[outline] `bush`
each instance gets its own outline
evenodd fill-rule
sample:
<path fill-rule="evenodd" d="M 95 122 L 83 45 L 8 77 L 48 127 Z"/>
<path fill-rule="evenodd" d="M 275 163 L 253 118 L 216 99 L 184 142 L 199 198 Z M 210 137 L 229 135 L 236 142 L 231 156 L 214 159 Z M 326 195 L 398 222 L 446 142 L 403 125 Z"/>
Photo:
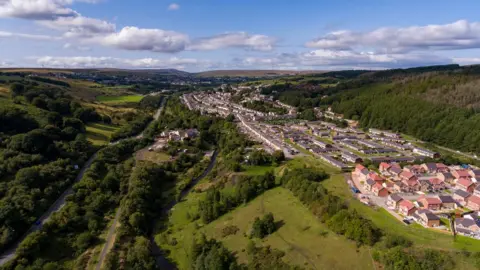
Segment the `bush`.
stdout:
<path fill-rule="evenodd" d="M 239 230 L 240 229 L 236 226 L 234 225 L 230 225 L 225 227 L 222 229 L 222 238 L 226 237 L 230 235 L 235 235 Z"/>

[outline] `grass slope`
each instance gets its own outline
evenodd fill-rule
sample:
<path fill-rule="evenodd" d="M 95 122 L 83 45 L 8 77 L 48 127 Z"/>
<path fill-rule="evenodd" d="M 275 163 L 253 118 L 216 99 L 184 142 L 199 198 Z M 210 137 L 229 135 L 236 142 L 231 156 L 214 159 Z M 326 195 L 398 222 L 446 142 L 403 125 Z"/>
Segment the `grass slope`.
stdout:
<path fill-rule="evenodd" d="M 283 224 L 278 231 L 262 240 L 256 239 L 257 245 L 269 245 L 285 252 L 284 260 L 291 264 L 301 266 L 307 269 L 372 269 L 372 261 L 368 248 L 361 248 L 357 249 L 355 243 L 331 232 L 313 216 L 307 208 L 286 189 L 280 187 L 268 191 L 246 205 L 238 208 L 215 221 L 203 227 L 199 227 L 196 222 L 189 222 L 186 214 L 196 212 L 196 201 L 204 195 L 194 193 L 190 194 L 185 201 L 176 206 L 170 217 L 171 227 L 169 236 L 165 237 L 158 236 L 157 241 L 164 248 L 170 251 L 170 257 L 178 263 L 179 269 L 189 269 L 188 255 L 193 237 L 203 233 L 208 237 L 221 240 L 229 250 L 235 252 L 240 262 L 247 263 L 247 257 L 244 251 L 249 240 L 244 234 L 248 232 L 252 225 L 254 218 L 268 212 L 272 212 L 276 220 Z M 240 229 L 236 234 L 222 238 L 222 229 L 229 225 L 235 225 Z M 178 243 L 174 246 L 168 245 L 174 237 Z M 337 256 L 341 250 L 342 256 Z"/>
<path fill-rule="evenodd" d="M 101 145 L 108 144 L 110 140 L 110 136 L 116 131 L 120 128 L 112 125 L 103 124 L 99 123 L 92 123 L 87 125 L 86 126 L 87 134 L 87 139 L 95 145 Z"/>
<path fill-rule="evenodd" d="M 128 103 L 136 103 L 140 102 L 143 97 L 144 96 L 138 95 L 124 95 L 122 96 L 97 96 L 96 99 L 97 101 L 108 104 Z"/>

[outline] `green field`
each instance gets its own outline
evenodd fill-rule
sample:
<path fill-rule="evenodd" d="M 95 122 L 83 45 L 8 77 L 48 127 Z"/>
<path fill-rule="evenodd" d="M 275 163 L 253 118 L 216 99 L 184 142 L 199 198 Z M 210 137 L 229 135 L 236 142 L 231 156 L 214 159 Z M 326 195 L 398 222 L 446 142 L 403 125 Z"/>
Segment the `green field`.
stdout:
<path fill-rule="evenodd" d="M 110 140 L 110 136 L 116 131 L 120 128 L 119 127 L 111 125 L 98 123 L 91 123 L 87 125 L 86 126 L 86 131 L 87 139 L 95 145 L 103 145 L 108 144 Z"/>
<path fill-rule="evenodd" d="M 276 232 L 262 240 L 256 240 L 256 245 L 269 245 L 285 252 L 284 260 L 290 264 L 312 269 L 372 269 L 372 261 L 368 248 L 362 247 L 357 249 L 355 243 L 333 233 L 325 226 L 286 189 L 280 187 L 268 191 L 246 205 L 242 206 L 211 223 L 203 227 L 196 222 L 191 222 L 187 217 L 187 213 L 193 214 L 196 209 L 196 202 L 203 195 L 195 193 L 190 194 L 185 201 L 177 205 L 170 216 L 170 233 L 156 238 L 163 248 L 170 251 L 170 258 L 178 263 L 179 269 L 189 269 L 189 263 L 188 252 L 194 236 L 204 232 L 208 238 L 215 238 L 222 241 L 229 250 L 234 252 L 242 264 L 248 261 L 244 250 L 249 240 L 244 234 L 248 232 L 256 216 L 261 216 L 267 212 L 272 212 L 276 220 L 283 224 Z M 236 234 L 222 238 L 221 232 L 224 227 L 230 225 L 235 225 L 240 229 Z M 178 242 L 174 246 L 166 244 L 174 239 Z M 340 251 L 343 256 L 338 256 Z"/>
<path fill-rule="evenodd" d="M 140 102 L 143 98 L 143 96 L 141 95 L 124 95 L 122 96 L 97 96 L 96 99 L 97 101 L 108 104 L 131 103 L 136 103 Z"/>

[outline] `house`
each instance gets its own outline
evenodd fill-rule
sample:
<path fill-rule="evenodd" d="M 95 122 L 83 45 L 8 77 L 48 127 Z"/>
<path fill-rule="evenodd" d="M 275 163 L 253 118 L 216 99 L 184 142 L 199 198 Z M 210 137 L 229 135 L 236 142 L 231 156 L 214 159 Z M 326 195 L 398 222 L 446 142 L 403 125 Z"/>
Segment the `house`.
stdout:
<path fill-rule="evenodd" d="M 422 208 L 434 211 L 440 210 L 442 205 L 442 201 L 437 197 L 427 197 L 423 196 L 417 200 L 421 205 Z"/>
<path fill-rule="evenodd" d="M 381 197 L 385 197 L 388 196 L 388 190 L 379 183 L 377 181 L 372 187 L 371 191 L 377 196 Z"/>
<path fill-rule="evenodd" d="M 476 232 L 480 231 L 480 227 L 478 225 L 475 221 L 475 220 L 468 218 L 456 218 L 455 221 L 455 228 L 458 229 L 458 228 L 468 230 L 474 232 Z"/>
<path fill-rule="evenodd" d="M 399 205 L 399 213 L 405 216 L 410 216 L 415 213 L 416 210 L 415 206 L 411 201 L 407 200 L 402 200 Z"/>
<path fill-rule="evenodd" d="M 466 206 L 470 197 L 472 196 L 471 194 L 463 190 L 456 190 L 453 195 L 453 197 L 457 203 L 461 205 L 462 206 Z"/>
<path fill-rule="evenodd" d="M 475 211 L 479 211 L 480 209 L 480 197 L 476 196 L 471 196 L 468 200 L 466 207 L 470 209 Z"/>
<path fill-rule="evenodd" d="M 347 162 L 356 163 L 363 163 L 363 159 L 360 157 L 354 154 L 349 152 L 343 151 L 341 155 L 342 159 Z"/>
<path fill-rule="evenodd" d="M 442 209 L 449 210 L 451 210 L 456 209 L 457 205 L 457 204 L 453 197 L 451 196 L 445 195 L 440 195 L 439 198 L 442 203 Z"/>
<path fill-rule="evenodd" d="M 418 222 L 424 226 L 429 227 L 436 227 L 440 226 L 440 218 L 427 209 L 420 209 L 416 211 L 416 212 L 413 216 L 417 221 Z"/>
<path fill-rule="evenodd" d="M 468 170 L 454 170 L 451 172 L 453 177 L 458 180 L 461 179 L 470 179 L 471 177 L 471 176 Z"/>
<path fill-rule="evenodd" d="M 404 167 L 404 170 L 411 173 L 415 175 L 420 175 L 425 173 L 426 172 L 424 168 L 422 166 L 418 165 L 410 165 L 412 166 L 408 166 Z"/>
<path fill-rule="evenodd" d="M 475 189 L 475 184 L 468 178 L 461 178 L 457 180 L 456 184 L 456 188 L 459 189 L 466 191 L 470 193 L 473 193 Z"/>
<path fill-rule="evenodd" d="M 476 169 L 474 170 L 470 170 L 468 171 L 471 177 L 476 179 L 479 180 L 480 180 L 480 170 Z"/>
<path fill-rule="evenodd" d="M 425 163 L 421 165 L 424 170 L 429 173 L 437 173 L 437 168 L 436 163 Z"/>
<path fill-rule="evenodd" d="M 397 194 L 390 194 L 387 199 L 387 203 L 386 201 L 387 206 L 393 209 L 398 210 L 400 205 L 400 202 L 404 199 Z"/>
<path fill-rule="evenodd" d="M 453 183 L 453 182 L 455 178 L 450 172 L 440 172 L 436 174 L 437 178 L 447 183 Z"/>
<path fill-rule="evenodd" d="M 358 180 L 365 181 L 367 178 L 368 173 L 369 175 L 369 170 L 362 165 L 361 164 L 357 164 L 355 167 L 354 174 L 360 179 Z"/>
<path fill-rule="evenodd" d="M 406 181 L 415 181 L 419 179 L 411 172 L 406 170 L 405 170 L 401 172 L 399 176 L 401 180 L 405 182 Z"/>
<path fill-rule="evenodd" d="M 449 170 L 448 166 L 442 163 L 436 163 L 437 171 L 438 172 L 442 173 L 446 173 L 450 171 Z"/>
<path fill-rule="evenodd" d="M 422 180 L 418 180 L 418 181 L 420 185 L 420 191 L 425 192 L 431 192 L 433 191 L 432 186 L 428 179 L 420 179 Z"/>
<path fill-rule="evenodd" d="M 377 183 L 375 181 L 371 179 L 367 179 L 364 183 L 364 186 L 365 190 L 370 191 L 372 191 L 372 187 Z"/>
<path fill-rule="evenodd" d="M 384 178 L 380 176 L 376 173 L 374 172 L 370 172 L 367 177 L 368 178 L 373 180 L 378 183 L 382 184 L 385 180 Z"/>
<path fill-rule="evenodd" d="M 479 196 L 480 196 L 480 185 L 479 185 L 477 186 L 476 186 L 474 191 L 474 195 Z"/>
<path fill-rule="evenodd" d="M 401 166 L 397 166 L 393 165 L 388 169 L 390 170 L 388 170 L 391 176 L 396 178 L 400 177 L 398 176 L 404 171 L 399 167 Z"/>
<path fill-rule="evenodd" d="M 445 182 L 438 178 L 430 178 L 428 180 L 431 186 L 431 189 L 435 191 L 439 191 L 445 189 Z"/>
<path fill-rule="evenodd" d="M 405 191 L 408 192 L 412 192 L 420 190 L 421 186 L 419 182 L 418 183 L 418 178 L 410 172 L 406 171 L 402 171 L 404 172 L 400 173 L 400 178 L 402 182 L 405 186 Z"/>
<path fill-rule="evenodd" d="M 391 165 L 390 164 L 385 162 L 381 162 L 379 165 L 379 170 L 382 174 L 388 172 L 388 171 L 391 167 Z"/>

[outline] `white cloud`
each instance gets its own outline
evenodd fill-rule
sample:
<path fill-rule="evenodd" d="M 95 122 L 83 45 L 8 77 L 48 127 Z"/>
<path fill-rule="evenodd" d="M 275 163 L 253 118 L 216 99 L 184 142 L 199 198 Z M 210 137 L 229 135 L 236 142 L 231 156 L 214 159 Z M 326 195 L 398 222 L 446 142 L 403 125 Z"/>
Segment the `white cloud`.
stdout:
<path fill-rule="evenodd" d="M 189 48 L 189 49 L 194 50 L 214 50 L 233 47 L 239 48 L 243 48 L 248 50 L 267 51 L 272 51 L 276 43 L 276 39 L 265 35 L 251 35 L 245 32 L 237 32 L 235 33 L 227 33 L 205 38 L 201 38 L 193 41 Z"/>
<path fill-rule="evenodd" d="M 480 64 L 480 58 L 476 57 L 470 57 L 472 58 L 467 57 L 463 57 L 455 58 L 454 56 L 453 61 L 456 63 L 462 65 L 467 65 Z"/>
<path fill-rule="evenodd" d="M 176 4 L 177 3 L 173 3 L 169 5 L 167 9 L 171 11 L 178 10 L 180 9 L 180 5 Z"/>
<path fill-rule="evenodd" d="M 187 35 L 172 31 L 168 31 L 159 29 L 143 29 L 135 27 L 124 27 L 120 32 L 111 34 L 98 40 L 102 45 L 111 46 L 121 49 L 128 50 L 142 50 L 146 51 L 170 53 L 183 51 L 189 42 L 189 39 Z"/>
<path fill-rule="evenodd" d="M 131 59 L 108 57 L 91 57 L 89 56 L 85 57 L 81 56 L 75 57 L 66 57 L 44 56 L 42 57 L 29 57 L 32 59 L 39 65 L 47 67 L 59 67 L 82 68 L 161 68 L 173 68 L 180 69 L 191 68 L 195 69 L 208 67 L 213 65 L 213 63 L 209 61 L 190 58 L 180 58 L 174 57 L 166 59 L 149 58 Z"/>
<path fill-rule="evenodd" d="M 281 54 L 269 57 L 249 57 L 242 59 L 235 59 L 235 63 L 240 67 L 272 67 L 276 68 L 295 67 L 328 69 L 353 68 L 369 68 L 374 69 L 397 68 L 427 65 L 448 64 L 452 63 L 452 59 L 431 54 L 420 54 L 416 53 L 408 54 L 387 54 L 367 52 L 340 51 L 330 50 L 314 50 L 306 53 L 290 54 Z"/>
<path fill-rule="evenodd" d="M 58 40 L 59 38 L 46 35 L 29 34 L 23 33 L 14 33 L 10 32 L 0 31 L 0 39 L 3 38 L 21 38 L 37 40 L 46 40 L 44 41 Z"/>
<path fill-rule="evenodd" d="M 73 0 L 0 0 L 0 17 L 11 17 L 27 19 L 40 20 L 52 20 L 61 17 L 67 17 L 76 16 L 79 14 L 66 6 L 73 4 Z"/>
<path fill-rule="evenodd" d="M 65 43 L 63 46 L 64 49 L 69 50 L 86 51 L 90 51 L 91 49 L 90 47 L 84 46 L 75 45 L 70 43 Z"/>
<path fill-rule="evenodd" d="M 80 37 L 84 38 L 86 37 L 90 37 L 101 34 L 107 34 L 115 32 L 115 24 L 110 23 L 102 20 L 80 16 L 74 17 L 63 17 L 48 21 L 39 21 L 38 23 L 49 28 L 60 31 L 64 32 L 64 36 L 71 38 Z"/>
<path fill-rule="evenodd" d="M 336 50 L 352 50 L 360 48 L 369 48 L 386 53 L 399 53 L 417 50 L 426 50 L 430 49 L 445 50 L 480 48 L 480 22 L 469 22 L 465 20 L 460 20 L 449 24 L 439 25 L 415 26 L 403 28 L 380 28 L 370 32 L 336 31 L 306 43 L 306 47 Z"/>

